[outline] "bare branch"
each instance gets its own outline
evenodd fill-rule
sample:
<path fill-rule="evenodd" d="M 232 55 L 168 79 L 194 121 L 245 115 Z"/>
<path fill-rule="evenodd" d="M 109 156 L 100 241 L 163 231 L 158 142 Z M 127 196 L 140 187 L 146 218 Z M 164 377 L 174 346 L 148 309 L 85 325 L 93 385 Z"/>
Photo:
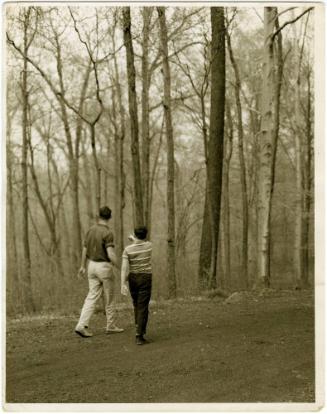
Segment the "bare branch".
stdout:
<path fill-rule="evenodd" d="M 97 66 L 98 62 L 94 58 L 87 42 L 83 40 L 79 30 L 77 26 L 77 23 L 75 18 L 70 7 L 68 7 L 71 16 L 74 24 L 74 28 L 78 35 L 80 42 L 86 47 L 91 63 L 92 61 L 93 70 L 95 78 L 96 86 L 96 97 L 98 102 L 100 106 L 100 108 L 99 112 L 95 118 L 92 122 L 87 122 L 89 125 L 94 126 L 99 120 L 103 112 L 104 108 L 102 99 L 100 95 L 100 89 L 98 75 Z M 96 19 L 97 25 L 96 23 L 97 33 L 98 31 L 98 22 L 97 13 L 96 15 Z"/>
<path fill-rule="evenodd" d="M 72 106 L 62 94 L 61 92 L 57 90 L 49 78 L 44 71 L 40 68 L 38 64 L 32 60 L 29 56 L 25 56 L 24 52 L 21 50 L 9 36 L 7 32 L 6 34 L 8 43 L 12 46 L 13 46 L 16 51 L 24 58 L 37 70 L 48 85 L 55 96 L 59 102 L 62 102 L 70 109 L 76 114 L 82 118 L 85 122 L 89 124 L 90 123 L 77 109 Z"/>
<path fill-rule="evenodd" d="M 271 41 L 274 41 L 274 39 L 287 25 L 295 23 L 298 20 L 307 13 L 308 13 L 315 8 L 313 7 L 311 7 L 305 10 L 305 11 L 295 18 L 291 20 L 284 23 L 279 29 L 274 32 L 271 38 Z"/>

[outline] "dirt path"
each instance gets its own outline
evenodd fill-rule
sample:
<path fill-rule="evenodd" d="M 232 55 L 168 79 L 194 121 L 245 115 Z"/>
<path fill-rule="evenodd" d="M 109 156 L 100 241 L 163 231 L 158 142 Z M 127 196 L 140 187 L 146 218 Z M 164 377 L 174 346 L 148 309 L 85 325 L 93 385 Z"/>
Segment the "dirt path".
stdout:
<path fill-rule="evenodd" d="M 119 313 L 120 323 L 127 329 L 124 333 L 107 336 L 103 331 L 104 315 L 96 314 L 92 321 L 93 338 L 83 339 L 72 333 L 76 318 L 41 319 L 37 320 L 9 322 L 7 326 L 6 402 L 42 403 L 186 402 L 314 402 L 314 311 L 312 295 L 305 293 L 292 294 L 291 298 L 286 294 L 278 297 L 263 297 L 254 302 L 250 300 L 228 305 L 220 300 L 186 301 L 152 306 L 149 333 L 153 343 L 139 348 L 133 342 L 132 310 L 124 310 Z"/>

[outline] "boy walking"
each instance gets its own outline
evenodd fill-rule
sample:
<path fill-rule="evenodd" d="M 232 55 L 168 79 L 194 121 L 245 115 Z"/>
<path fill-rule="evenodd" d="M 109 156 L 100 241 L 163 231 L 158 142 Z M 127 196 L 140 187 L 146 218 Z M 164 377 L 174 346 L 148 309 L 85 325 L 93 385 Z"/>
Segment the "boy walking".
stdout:
<path fill-rule="evenodd" d="M 84 303 L 79 320 L 74 331 L 82 337 L 89 337 L 94 336 L 88 330 L 89 321 L 95 309 L 97 300 L 104 294 L 106 317 L 107 320 L 106 333 L 119 333 L 124 331 L 115 325 L 114 296 L 114 277 L 113 266 L 117 266 L 117 262 L 114 250 L 114 245 L 113 234 L 108 226 L 111 215 L 111 209 L 106 206 L 99 209 L 99 219 L 97 223 L 90 228 L 86 235 L 83 247 L 81 265 L 79 272 L 79 277 L 84 276 L 86 271 L 86 261 L 88 260 L 87 274 L 89 285 L 89 291 Z"/>
<path fill-rule="evenodd" d="M 148 308 L 151 295 L 152 281 L 152 268 L 151 264 L 152 250 L 152 243 L 146 240 L 147 234 L 147 227 L 135 227 L 133 243 L 125 248 L 122 257 L 121 284 L 121 293 L 126 296 L 129 290 L 133 301 L 136 330 L 136 345 L 146 345 L 147 341 L 144 337 L 146 330 L 148 319 Z"/>

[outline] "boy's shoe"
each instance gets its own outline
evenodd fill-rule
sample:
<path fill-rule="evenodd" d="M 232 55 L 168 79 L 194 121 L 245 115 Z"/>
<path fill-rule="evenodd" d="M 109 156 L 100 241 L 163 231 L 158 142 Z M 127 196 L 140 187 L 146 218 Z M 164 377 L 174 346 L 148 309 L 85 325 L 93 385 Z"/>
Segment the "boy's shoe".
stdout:
<path fill-rule="evenodd" d="M 137 336 L 136 337 L 136 345 L 144 345 L 149 343 L 150 342 L 146 340 L 143 336 L 139 335 Z"/>
<path fill-rule="evenodd" d="M 106 329 L 106 334 L 119 333 L 123 332 L 125 330 L 122 328 L 120 328 L 116 326 L 111 327 Z"/>
<path fill-rule="evenodd" d="M 87 328 L 76 328 L 75 331 L 76 334 L 80 335 L 80 336 L 85 338 L 90 337 L 94 336 L 93 335 L 92 333 L 87 330 Z"/>

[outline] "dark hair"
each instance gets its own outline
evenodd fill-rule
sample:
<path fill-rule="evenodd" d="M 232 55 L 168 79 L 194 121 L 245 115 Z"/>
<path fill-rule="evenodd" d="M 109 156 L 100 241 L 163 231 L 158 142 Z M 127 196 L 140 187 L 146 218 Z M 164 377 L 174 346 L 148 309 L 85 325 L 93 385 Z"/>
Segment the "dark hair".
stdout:
<path fill-rule="evenodd" d="M 108 220 L 111 218 L 111 210 L 108 206 L 104 206 L 99 209 L 99 216 L 101 219 Z"/>
<path fill-rule="evenodd" d="M 148 231 L 146 227 L 144 226 L 140 226 L 136 228 L 135 227 L 134 232 L 135 236 L 139 239 L 144 240 L 146 238 Z"/>

